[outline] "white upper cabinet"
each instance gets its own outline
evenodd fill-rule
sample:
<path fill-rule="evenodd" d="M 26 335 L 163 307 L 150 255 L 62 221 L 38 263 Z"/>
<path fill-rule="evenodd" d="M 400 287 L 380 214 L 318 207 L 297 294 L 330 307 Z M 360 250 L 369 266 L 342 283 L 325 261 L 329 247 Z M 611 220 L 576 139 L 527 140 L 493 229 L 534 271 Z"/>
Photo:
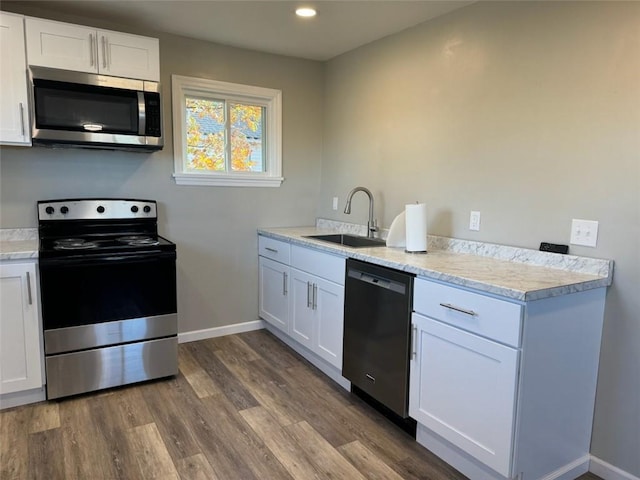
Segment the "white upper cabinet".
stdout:
<path fill-rule="evenodd" d="M 4 12 L 0 12 L 0 90 L 2 94 L 0 98 L 0 144 L 11 145 L 31 145 L 28 114 L 28 101 L 23 16 Z"/>
<path fill-rule="evenodd" d="M 26 39 L 28 64 L 30 65 L 101 74 L 146 80 L 159 81 L 159 44 L 158 39 L 53 21 L 26 17 Z"/>

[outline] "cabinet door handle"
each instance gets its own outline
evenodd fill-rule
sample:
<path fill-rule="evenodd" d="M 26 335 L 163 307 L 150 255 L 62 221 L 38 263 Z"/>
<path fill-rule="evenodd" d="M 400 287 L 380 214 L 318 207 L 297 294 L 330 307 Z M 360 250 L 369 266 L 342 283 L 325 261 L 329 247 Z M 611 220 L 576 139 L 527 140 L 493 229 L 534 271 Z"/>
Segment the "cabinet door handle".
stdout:
<path fill-rule="evenodd" d="M 310 292 L 311 284 L 310 282 L 307 282 L 307 308 L 311 308 L 312 303 L 311 302 L 311 296 Z"/>
<path fill-rule="evenodd" d="M 283 295 L 286 296 L 288 292 L 287 291 L 287 273 L 285 272 L 283 272 Z"/>
<path fill-rule="evenodd" d="M 96 49 L 94 45 L 94 36 L 93 34 L 89 34 L 90 48 L 90 66 L 94 67 L 95 61 L 95 51 Z"/>
<path fill-rule="evenodd" d="M 278 253 L 278 250 L 273 248 L 267 247 L 265 247 L 265 251 L 266 250 L 273 253 Z"/>
<path fill-rule="evenodd" d="M 414 325 L 412 325 L 412 331 L 411 342 L 412 346 L 411 355 L 411 359 L 415 359 L 417 354 L 417 344 L 416 346 L 417 340 L 417 327 L 414 323 Z"/>
<path fill-rule="evenodd" d="M 103 61 L 103 68 L 107 68 L 107 47 L 106 45 L 107 41 L 105 36 L 103 35 L 101 38 L 102 45 Z"/>
<path fill-rule="evenodd" d="M 314 282 L 313 287 L 312 308 L 314 310 L 318 309 L 317 308 L 317 286 Z"/>
<path fill-rule="evenodd" d="M 20 117 L 21 129 L 22 137 L 25 137 L 25 132 L 24 113 L 24 105 L 21 101 L 19 104 L 20 112 Z"/>
<path fill-rule="evenodd" d="M 30 272 L 26 272 L 27 282 L 28 302 L 29 305 L 32 305 L 33 301 L 32 300 L 32 292 L 31 285 Z"/>
<path fill-rule="evenodd" d="M 452 310 L 471 316 L 477 316 L 477 314 L 475 311 L 461 308 L 447 303 L 440 303 L 440 306 Z"/>

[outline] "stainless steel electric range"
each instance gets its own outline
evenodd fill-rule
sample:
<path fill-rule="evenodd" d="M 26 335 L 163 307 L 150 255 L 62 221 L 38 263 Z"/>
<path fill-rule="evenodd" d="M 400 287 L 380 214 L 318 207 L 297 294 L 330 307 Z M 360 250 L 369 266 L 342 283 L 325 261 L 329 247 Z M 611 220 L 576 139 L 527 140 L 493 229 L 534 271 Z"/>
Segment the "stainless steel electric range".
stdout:
<path fill-rule="evenodd" d="M 39 266 L 45 351 L 47 398 L 52 399 L 152 379 L 175 375 L 178 371 L 177 352 L 176 245 L 157 234 L 157 202 L 150 200 L 120 199 L 67 199 L 38 201 Z"/>

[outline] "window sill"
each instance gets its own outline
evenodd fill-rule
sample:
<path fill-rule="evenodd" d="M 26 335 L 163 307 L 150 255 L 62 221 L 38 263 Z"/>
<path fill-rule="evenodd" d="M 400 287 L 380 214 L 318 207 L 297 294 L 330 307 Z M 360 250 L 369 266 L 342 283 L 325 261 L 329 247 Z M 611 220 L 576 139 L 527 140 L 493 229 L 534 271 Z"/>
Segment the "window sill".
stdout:
<path fill-rule="evenodd" d="M 220 186 L 243 187 L 280 187 L 285 178 L 281 177 L 269 177 L 265 176 L 259 177 L 250 177 L 243 175 L 238 175 L 234 176 L 230 175 L 193 174 L 176 173 L 173 176 L 177 185 L 192 186 Z"/>

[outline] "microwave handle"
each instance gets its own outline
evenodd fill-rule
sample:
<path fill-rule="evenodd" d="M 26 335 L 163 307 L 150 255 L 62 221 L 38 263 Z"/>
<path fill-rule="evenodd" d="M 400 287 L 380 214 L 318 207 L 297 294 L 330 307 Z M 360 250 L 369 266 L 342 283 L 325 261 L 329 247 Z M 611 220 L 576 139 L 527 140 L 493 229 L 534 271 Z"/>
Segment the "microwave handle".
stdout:
<path fill-rule="evenodd" d="M 138 134 L 141 135 L 146 135 L 146 106 L 144 92 L 139 91 L 137 92 L 138 106 L 138 127 L 139 125 Z"/>

